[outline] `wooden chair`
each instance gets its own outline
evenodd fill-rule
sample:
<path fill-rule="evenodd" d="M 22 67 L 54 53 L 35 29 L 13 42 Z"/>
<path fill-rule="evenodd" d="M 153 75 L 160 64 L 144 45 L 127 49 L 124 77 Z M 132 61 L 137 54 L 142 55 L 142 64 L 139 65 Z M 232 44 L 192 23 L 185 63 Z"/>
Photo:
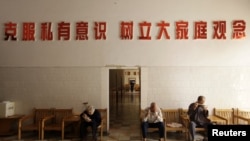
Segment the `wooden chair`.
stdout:
<path fill-rule="evenodd" d="M 235 124 L 235 116 L 234 118 L 235 113 L 233 112 L 235 112 L 234 108 L 230 109 L 221 109 L 215 108 L 213 109 L 214 111 L 214 116 L 216 116 L 220 118 L 225 120 L 227 122 L 223 123 L 218 123 L 221 124 Z"/>
<path fill-rule="evenodd" d="M 143 121 L 143 118 L 145 114 L 145 109 L 141 109 L 139 117 L 140 116 L 140 122 L 142 122 Z M 148 128 L 148 132 L 155 132 L 155 131 L 158 131 L 158 128 Z M 164 140 L 166 141 L 167 138 L 166 138 L 166 130 L 164 131 Z M 164 122 L 164 125 L 167 125 L 165 124 L 165 119 L 163 115 L 163 122 Z M 162 109 L 161 109 L 162 110 Z M 165 128 L 166 129 L 166 128 Z"/>
<path fill-rule="evenodd" d="M 236 119 L 236 123 L 239 124 L 246 124 L 250 125 L 250 110 L 246 109 L 238 109 L 237 108 L 236 113 L 234 116 Z"/>
<path fill-rule="evenodd" d="M 45 131 L 60 131 L 61 133 L 61 137 L 62 141 L 64 139 L 64 135 L 65 129 L 70 123 L 69 124 L 70 119 L 74 117 L 73 113 L 73 109 L 54 109 L 53 111 L 53 115 L 48 116 L 43 119 L 41 123 L 41 140 L 44 140 L 44 137 Z"/>
<path fill-rule="evenodd" d="M 124 90 L 128 92 L 130 89 L 130 85 L 129 84 L 125 84 L 124 86 Z"/>
<path fill-rule="evenodd" d="M 180 116 L 188 116 L 188 109 L 186 109 L 180 108 Z"/>
<path fill-rule="evenodd" d="M 42 138 L 41 137 L 40 124 L 43 118 L 48 117 L 46 116 L 51 116 L 53 113 L 52 109 L 40 109 L 34 108 L 32 112 L 32 114 L 28 115 L 25 116 L 20 119 L 18 123 L 18 140 L 20 140 L 22 135 L 22 132 L 25 131 L 37 131 L 38 133 L 38 139 Z"/>
<path fill-rule="evenodd" d="M 100 112 L 101 116 L 101 119 L 102 117 L 101 124 L 96 128 L 99 130 L 100 136 L 100 141 L 102 141 L 103 137 L 104 128 L 105 130 L 107 127 L 107 109 L 106 108 L 104 109 L 96 109 Z"/>
<path fill-rule="evenodd" d="M 187 141 L 191 140 L 191 136 L 190 132 L 189 128 L 190 130 L 190 124 L 191 122 L 188 116 L 181 115 L 181 119 L 185 128 L 186 128 L 187 133 L 186 134 L 186 140 L 189 140 Z M 195 130 L 197 132 L 203 132 L 204 133 L 205 132 L 205 128 L 201 127 L 196 127 Z"/>
<path fill-rule="evenodd" d="M 188 135 L 187 133 L 188 131 L 183 124 L 183 122 L 181 120 L 181 109 L 163 109 L 162 111 L 165 121 L 165 128 L 166 132 L 181 132 L 184 133 L 185 137 L 186 141 L 187 139 L 187 135 Z M 166 139 L 167 137 L 167 133 L 166 134 Z"/>
<path fill-rule="evenodd" d="M 140 91 L 140 85 L 139 84 L 135 84 L 135 91 Z"/>
<path fill-rule="evenodd" d="M 186 133 L 185 137 L 186 137 L 185 139 L 189 141 L 190 139 L 191 141 L 191 137 L 190 130 L 189 131 L 191 122 L 188 115 L 188 109 L 182 109 L 181 107 L 180 112 L 181 116 L 180 114 L 181 121 L 185 129 Z M 204 132 L 206 131 L 205 128 L 201 127 L 196 127 L 195 130 L 197 132 Z"/>
<path fill-rule="evenodd" d="M 186 109 L 184 109 L 180 108 L 180 118 L 182 125 L 183 123 L 184 129 L 185 127 L 187 132 L 189 129 L 187 128 L 189 123 L 188 114 L 187 112 L 189 111 Z"/>

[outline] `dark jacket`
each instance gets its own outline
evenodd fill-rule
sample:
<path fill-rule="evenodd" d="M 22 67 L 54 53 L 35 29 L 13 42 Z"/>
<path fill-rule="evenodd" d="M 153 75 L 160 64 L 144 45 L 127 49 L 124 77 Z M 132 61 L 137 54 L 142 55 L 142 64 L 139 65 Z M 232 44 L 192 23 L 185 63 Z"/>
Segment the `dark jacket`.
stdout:
<path fill-rule="evenodd" d="M 188 114 L 190 119 L 190 121 L 196 122 L 195 123 L 202 126 L 208 124 L 206 123 L 210 123 L 210 120 L 208 119 L 209 111 L 204 109 L 204 107 L 199 105 L 196 109 L 194 109 L 195 103 L 191 103 L 189 106 L 188 110 Z"/>
<path fill-rule="evenodd" d="M 101 114 L 100 113 L 96 108 L 94 112 L 92 115 L 89 115 L 87 111 L 83 111 L 85 112 L 81 113 L 80 118 L 81 116 L 81 121 L 85 121 L 83 117 L 82 118 L 83 114 L 86 114 L 91 120 L 96 122 L 98 126 L 99 125 L 101 124 Z"/>

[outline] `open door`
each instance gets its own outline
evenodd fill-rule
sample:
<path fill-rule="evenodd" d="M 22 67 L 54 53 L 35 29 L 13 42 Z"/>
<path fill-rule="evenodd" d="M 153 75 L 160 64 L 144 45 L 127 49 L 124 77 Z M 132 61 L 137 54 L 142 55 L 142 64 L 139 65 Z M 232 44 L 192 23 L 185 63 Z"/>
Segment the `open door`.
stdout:
<path fill-rule="evenodd" d="M 138 117 L 140 109 L 140 94 L 141 96 L 140 89 L 141 85 L 140 84 L 140 69 L 130 69 L 124 68 L 126 69 L 110 69 L 109 72 L 109 107 L 110 111 L 109 114 L 110 120 L 110 131 L 114 127 L 118 128 L 116 127 L 122 124 L 134 124 L 139 125 L 138 121 Z"/>

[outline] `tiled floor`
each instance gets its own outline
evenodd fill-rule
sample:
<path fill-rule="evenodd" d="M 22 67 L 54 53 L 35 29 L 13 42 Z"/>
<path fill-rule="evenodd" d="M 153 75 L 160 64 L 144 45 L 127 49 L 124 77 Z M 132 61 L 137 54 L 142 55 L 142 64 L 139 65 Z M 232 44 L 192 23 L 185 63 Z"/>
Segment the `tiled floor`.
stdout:
<path fill-rule="evenodd" d="M 140 106 L 140 101 L 139 94 L 138 92 L 130 93 L 132 92 L 123 93 L 122 96 L 119 92 L 118 94 L 118 98 L 116 98 L 116 93 L 114 92 L 115 93 L 111 93 L 110 100 L 110 127 L 108 135 L 105 135 L 103 138 L 104 141 L 141 141 L 140 124 L 139 116 Z M 167 141 L 184 141 L 184 138 L 182 134 L 174 133 L 168 133 L 168 136 Z M 56 141 L 60 140 L 60 134 L 58 133 L 52 133 L 52 134 L 46 136 L 46 141 Z M 28 134 L 24 135 L 22 140 L 25 141 L 32 141 L 37 140 L 37 135 L 31 134 Z M 157 141 L 158 139 L 158 134 L 157 132 L 155 133 L 150 133 L 149 136 L 148 141 Z M 8 136 L 6 137 L 0 137 L 0 141 L 12 141 L 17 139 L 17 137 L 15 136 Z M 65 140 L 74 141 L 80 141 L 80 139 L 76 137 L 72 138 L 68 138 Z M 91 139 L 89 136 L 90 140 L 91 141 Z"/>
<path fill-rule="evenodd" d="M 116 141 L 141 141 L 140 118 L 139 114 L 140 110 L 140 95 L 137 91 L 133 93 L 130 92 L 123 94 L 122 99 L 120 93 L 118 93 L 119 97 L 118 96 L 118 101 L 117 103 L 116 95 L 114 92 L 113 95 L 110 99 L 110 135 L 107 139 L 107 141 L 115 140 Z M 183 134 L 175 133 L 168 133 L 168 137 L 167 141 L 184 141 L 184 139 Z M 148 141 L 158 141 L 159 139 L 157 131 L 156 133 L 150 133 L 148 137 Z"/>

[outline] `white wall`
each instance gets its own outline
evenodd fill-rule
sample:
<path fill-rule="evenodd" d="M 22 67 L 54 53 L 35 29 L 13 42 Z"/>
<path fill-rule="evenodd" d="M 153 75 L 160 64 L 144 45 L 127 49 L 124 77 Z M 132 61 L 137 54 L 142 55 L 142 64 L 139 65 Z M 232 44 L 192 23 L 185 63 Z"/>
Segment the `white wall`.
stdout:
<path fill-rule="evenodd" d="M 249 17 L 250 9 L 250 0 L 211 0 L 207 1 L 195 0 L 184 1 L 180 0 L 128 0 L 124 1 L 118 0 L 59 0 L 21 0 L 0 1 L 0 51 L 0 100 L 12 100 L 18 103 L 17 112 L 24 113 L 34 107 L 73 107 L 79 113 L 82 109 L 82 102 L 86 99 L 97 107 L 108 107 L 108 91 L 109 85 L 108 76 L 110 67 L 118 66 L 129 67 L 141 67 L 141 89 L 142 95 L 141 106 L 145 107 L 152 101 L 156 101 L 163 107 L 185 107 L 196 99 L 198 95 L 206 95 L 209 107 L 235 107 L 250 108 L 248 103 L 249 93 L 248 85 L 250 84 L 249 74 L 250 60 L 250 38 L 249 33 L 250 21 Z M 21 39 L 21 22 L 34 22 L 38 25 L 42 22 L 51 22 L 55 24 L 62 21 L 70 22 L 72 26 L 76 22 L 81 20 L 89 22 L 89 41 L 75 41 L 73 37 L 68 41 L 58 41 L 56 37 L 51 41 L 42 41 L 38 39 L 34 41 L 3 41 L 4 35 L 4 23 L 10 21 L 18 23 L 18 38 Z M 211 36 L 213 31 L 212 24 L 213 20 L 227 20 L 227 40 L 213 40 Z M 174 21 L 185 20 L 189 22 L 189 40 L 174 40 Z M 202 40 L 193 40 L 193 21 L 207 20 L 208 26 L 208 39 Z M 231 39 L 231 22 L 242 18 L 246 23 L 246 38 L 238 40 Z M 124 21 L 134 21 L 134 39 L 130 41 L 119 39 L 119 22 Z M 107 40 L 101 41 L 95 41 L 93 37 L 93 21 L 106 21 L 108 25 Z M 152 23 L 152 40 L 148 41 L 138 40 L 139 32 L 138 23 L 145 20 Z M 163 19 L 170 23 L 169 32 L 171 40 L 156 40 L 157 29 L 155 24 Z M 55 35 L 57 28 L 54 24 Z"/>
<path fill-rule="evenodd" d="M 12 67 L 2 67 L 0 70 L 0 79 L 1 77 L 0 86 L 0 100 L 8 100 L 16 102 L 16 113 L 29 113 L 32 108 L 73 108 L 75 113 L 81 113 L 84 107 L 82 103 L 86 102 L 86 101 L 98 108 L 104 107 L 106 105 L 102 105 L 100 94 L 102 90 L 101 84 L 102 80 L 100 68 L 74 67 Z"/>
<path fill-rule="evenodd" d="M 22 22 L 35 22 L 37 25 L 37 37 L 39 37 L 39 24 L 42 22 L 52 22 L 55 37 L 53 41 L 42 41 L 38 38 L 35 42 L 29 41 L 6 42 L 0 39 L 1 48 L 0 57 L 0 65 L 3 66 L 104 66 L 109 65 L 138 66 L 244 66 L 249 65 L 250 62 L 248 58 L 250 51 L 248 46 L 250 42 L 249 31 L 250 21 L 249 17 L 250 9 L 250 4 L 249 0 L 210 0 L 208 1 L 194 0 L 185 1 L 181 0 L 136 0 L 128 0 L 124 1 L 118 0 L 73 0 L 69 2 L 68 0 L 60 0 L 60 3 L 56 0 L 23 0 L 21 1 L 14 0 L 10 1 L 1 1 L 0 12 L 0 23 L 2 26 L 0 29 L 0 36 L 3 40 L 3 24 L 10 21 L 19 23 L 19 37 L 21 40 Z M 58 41 L 56 32 L 57 28 L 56 24 L 61 21 L 70 22 L 72 27 L 72 35 L 74 34 L 74 24 L 79 21 L 85 21 L 89 22 L 89 41 L 75 41 L 73 36 L 71 37 L 70 41 Z M 232 30 L 231 24 L 232 20 L 237 20 L 240 19 L 245 20 L 246 24 L 246 39 L 234 40 L 230 39 Z M 212 40 L 212 33 L 213 31 L 212 22 L 216 20 L 226 20 L 227 24 L 227 40 Z M 189 40 L 178 40 L 174 39 L 175 35 L 174 21 L 185 20 L 189 22 Z M 206 21 L 208 25 L 207 29 L 208 39 L 202 40 L 193 40 L 193 22 L 202 20 Z M 121 21 L 134 21 L 134 39 L 130 41 L 120 39 L 119 27 Z M 94 29 L 93 23 L 96 21 L 106 21 L 108 25 L 107 30 L 107 40 L 95 41 L 93 37 Z M 152 23 L 151 33 L 152 39 L 151 41 L 138 40 L 139 32 L 138 24 L 144 20 Z M 162 20 L 170 23 L 168 30 L 171 40 L 156 40 L 158 30 L 155 24 Z"/>
<path fill-rule="evenodd" d="M 199 95 L 204 95 L 206 98 L 206 103 L 211 111 L 213 107 L 222 108 L 250 108 L 250 106 L 248 102 L 250 90 L 249 86 L 250 84 L 250 67 L 149 67 L 147 71 L 148 86 L 147 91 L 148 94 L 147 99 L 148 103 L 152 101 L 158 101 L 161 107 L 175 108 L 179 107 L 187 109 L 190 103 L 196 101 Z"/>

